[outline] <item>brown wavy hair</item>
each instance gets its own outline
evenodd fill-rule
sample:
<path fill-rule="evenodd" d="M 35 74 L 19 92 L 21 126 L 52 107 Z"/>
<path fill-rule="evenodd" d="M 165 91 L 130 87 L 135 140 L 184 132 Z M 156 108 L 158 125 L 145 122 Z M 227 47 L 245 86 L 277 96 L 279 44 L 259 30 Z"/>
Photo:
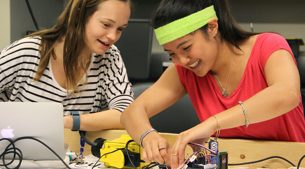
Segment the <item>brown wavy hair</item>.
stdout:
<path fill-rule="evenodd" d="M 80 53 L 84 47 L 85 26 L 90 17 L 97 11 L 99 4 L 109 0 L 69 0 L 63 12 L 59 16 L 55 25 L 48 29 L 41 30 L 30 35 L 31 36 L 41 36 L 41 45 L 40 49 L 41 59 L 34 79 L 38 81 L 41 77 L 49 62 L 50 58 L 55 56 L 54 47 L 55 49 L 55 43 L 65 38 L 64 45 L 63 55 L 64 65 L 64 69 L 67 81 L 67 89 L 74 91 L 77 87 L 77 74 L 78 65 L 82 65 L 79 62 Z M 117 0 L 128 3 L 131 8 L 131 0 Z M 87 68 L 86 66 L 82 66 L 85 72 Z"/>

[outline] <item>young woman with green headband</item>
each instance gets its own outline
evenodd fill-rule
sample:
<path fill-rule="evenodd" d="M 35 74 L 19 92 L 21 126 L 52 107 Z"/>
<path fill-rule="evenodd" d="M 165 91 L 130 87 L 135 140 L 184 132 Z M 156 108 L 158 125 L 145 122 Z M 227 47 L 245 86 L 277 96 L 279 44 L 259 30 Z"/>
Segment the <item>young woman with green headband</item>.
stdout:
<path fill-rule="evenodd" d="M 170 163 L 172 168 L 176 168 L 184 162 L 184 154 L 186 145 L 191 142 L 201 143 L 219 130 L 219 137 L 228 138 L 237 138 L 305 142 L 305 123 L 300 91 L 300 81 L 296 63 L 291 50 L 283 37 L 274 33 L 267 33 L 255 34 L 241 30 L 232 17 L 225 0 L 163 0 L 157 10 L 154 20 L 154 26 L 157 39 L 164 49 L 170 56 L 174 64 L 167 69 L 156 83 L 139 96 L 124 112 L 121 118 L 123 124 L 131 136 L 145 148 L 145 158 L 149 161 L 153 161 Z M 189 95 L 201 123 L 179 134 L 174 145 L 170 146 L 153 128 L 149 122 L 149 117 L 155 115 L 178 100 L 185 94 Z"/>

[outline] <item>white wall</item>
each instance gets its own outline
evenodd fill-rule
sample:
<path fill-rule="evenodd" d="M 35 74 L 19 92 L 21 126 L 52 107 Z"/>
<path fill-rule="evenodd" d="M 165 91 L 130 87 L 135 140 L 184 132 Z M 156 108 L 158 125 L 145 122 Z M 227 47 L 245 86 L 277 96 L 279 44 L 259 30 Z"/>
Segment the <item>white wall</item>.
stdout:
<path fill-rule="evenodd" d="M 10 44 L 10 0 L 0 0 L 0 34 L 0 51 L 6 46 Z"/>
<path fill-rule="evenodd" d="M 305 24 L 301 23 L 253 23 L 253 26 L 254 32 L 264 32 L 268 31 L 280 33 L 282 35 L 286 38 L 289 39 L 302 39 L 305 43 Z M 250 31 L 251 31 L 250 24 L 248 23 L 242 23 L 240 24 L 245 30 Z M 303 45 L 304 46 L 300 46 L 300 49 L 304 54 L 305 50 L 305 46 Z"/>

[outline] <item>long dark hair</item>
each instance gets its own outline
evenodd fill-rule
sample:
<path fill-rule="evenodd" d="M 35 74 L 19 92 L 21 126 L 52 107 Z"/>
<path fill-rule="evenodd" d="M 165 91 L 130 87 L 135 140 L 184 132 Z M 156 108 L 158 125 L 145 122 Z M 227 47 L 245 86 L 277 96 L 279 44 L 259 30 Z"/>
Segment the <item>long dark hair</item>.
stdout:
<path fill-rule="evenodd" d="M 56 42 L 62 40 L 65 36 L 63 57 L 64 63 L 64 70 L 66 75 L 67 83 L 67 88 L 70 89 L 75 90 L 77 86 L 77 80 L 76 73 L 79 72 L 78 67 L 80 65 L 79 60 L 80 53 L 83 49 L 85 45 L 84 38 L 85 26 L 90 17 L 97 11 L 99 4 L 108 0 L 69 0 L 63 12 L 59 16 L 55 25 L 51 28 L 39 31 L 32 34 L 29 36 L 40 36 L 42 40 L 40 50 L 41 58 L 37 72 L 34 80 L 39 80 L 48 64 L 51 56 L 55 57 L 54 48 Z M 131 4 L 130 0 L 118 0 Z M 85 71 L 86 67 L 82 66 Z"/>
<path fill-rule="evenodd" d="M 178 19 L 182 18 L 212 5 L 214 6 L 218 20 L 219 30 L 221 39 L 224 40 L 238 48 L 240 43 L 244 40 L 255 34 L 255 33 L 245 31 L 240 28 L 235 20 L 232 15 L 228 6 L 227 0 L 162 0 L 158 7 L 153 20 L 153 27 L 156 28 L 160 27 Z M 207 26 L 200 28 L 206 32 Z"/>

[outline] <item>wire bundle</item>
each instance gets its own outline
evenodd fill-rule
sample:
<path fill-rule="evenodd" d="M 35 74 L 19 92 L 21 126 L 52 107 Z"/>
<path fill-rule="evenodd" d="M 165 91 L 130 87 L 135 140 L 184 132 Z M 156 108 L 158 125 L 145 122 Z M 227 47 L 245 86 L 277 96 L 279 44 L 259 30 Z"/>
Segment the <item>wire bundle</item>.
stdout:
<path fill-rule="evenodd" d="M 5 168 L 10 169 L 10 168 L 8 167 L 12 165 L 14 161 L 19 160 L 17 165 L 13 168 L 19 168 L 21 165 L 23 157 L 22 151 L 19 148 L 15 147 L 14 141 L 11 139 L 6 138 L 2 138 L 1 140 L 0 138 L 0 143 L 1 141 L 5 141 L 9 142 L 9 143 L 4 150 L 0 155 L 1 161 L 2 159 L 2 164 L 0 164 L 0 166 L 4 166 Z M 13 155 L 11 159 L 10 160 L 6 160 L 7 158 L 6 157 L 10 155 L 11 154 Z"/>
<path fill-rule="evenodd" d="M 17 169 L 21 166 L 23 158 L 23 154 L 21 150 L 17 147 L 16 148 L 15 143 L 21 140 L 33 140 L 39 142 L 52 152 L 68 169 L 70 169 L 70 168 L 58 154 L 51 148 L 46 144 L 40 140 L 36 138 L 28 136 L 24 136 L 26 137 L 20 137 L 14 140 L 12 139 L 4 138 L 0 139 L 0 142 L 5 141 L 9 142 L 9 143 L 5 148 L 3 152 L 1 152 L 0 157 L 2 161 L 2 164 L 0 164 L 0 167 L 3 166 L 7 169 Z M 18 163 L 16 164 L 13 162 L 18 161 Z M 10 154 L 11 155 L 13 156 L 11 158 Z M 14 165 L 15 164 L 15 166 L 11 166 Z M 9 158 L 6 157 L 8 157 L 9 155 Z M 12 167 L 14 168 L 9 168 Z"/>

